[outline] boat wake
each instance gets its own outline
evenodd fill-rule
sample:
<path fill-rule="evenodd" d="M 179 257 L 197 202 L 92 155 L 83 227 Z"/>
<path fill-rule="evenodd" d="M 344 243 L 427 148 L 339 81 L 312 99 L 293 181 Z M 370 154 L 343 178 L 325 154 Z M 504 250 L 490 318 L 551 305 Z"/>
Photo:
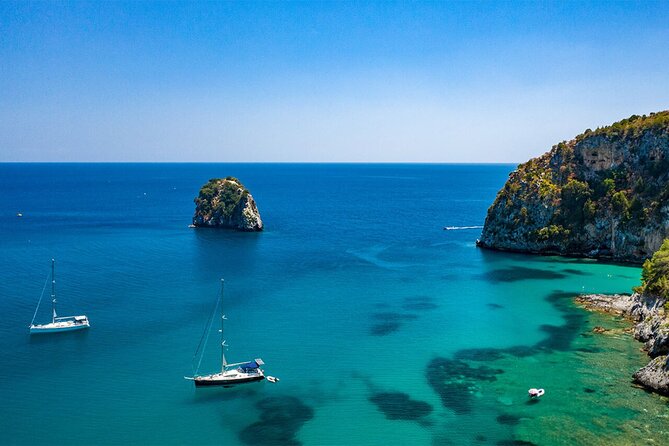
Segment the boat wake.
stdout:
<path fill-rule="evenodd" d="M 447 230 L 466 230 L 477 229 L 481 229 L 484 227 L 482 226 L 447 226 L 442 229 Z"/>

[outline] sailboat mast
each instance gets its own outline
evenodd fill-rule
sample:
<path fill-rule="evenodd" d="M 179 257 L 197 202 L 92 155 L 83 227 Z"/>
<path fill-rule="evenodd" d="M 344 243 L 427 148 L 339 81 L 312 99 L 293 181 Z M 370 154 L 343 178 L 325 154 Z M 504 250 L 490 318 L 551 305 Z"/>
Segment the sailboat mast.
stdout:
<path fill-rule="evenodd" d="M 56 317 L 57 317 L 56 309 L 56 305 L 55 274 L 55 259 L 52 259 L 52 287 L 51 291 L 52 307 L 52 313 L 53 317 L 52 322 L 55 322 Z"/>
<path fill-rule="evenodd" d="M 222 299 L 223 301 L 224 287 L 224 279 L 221 279 L 221 337 L 221 352 L 222 362 L 221 371 L 224 372 L 227 365 L 227 361 L 225 356 L 225 352 L 226 344 L 224 338 L 224 327 L 225 315 L 223 311 L 223 304 Z"/>

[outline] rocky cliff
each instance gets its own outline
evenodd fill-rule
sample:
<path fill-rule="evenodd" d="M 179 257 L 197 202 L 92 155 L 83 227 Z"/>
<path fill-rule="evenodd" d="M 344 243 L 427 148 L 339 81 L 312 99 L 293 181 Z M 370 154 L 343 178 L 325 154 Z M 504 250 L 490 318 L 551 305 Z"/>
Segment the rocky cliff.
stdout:
<path fill-rule="evenodd" d="M 478 245 L 485 248 L 543 254 L 553 254 L 613 259 L 617 261 L 640 262 L 652 255 L 669 233 L 669 110 L 644 116 L 634 116 L 606 127 L 586 131 L 572 140 L 559 143 L 548 152 L 521 165 L 513 172 L 489 209 Z"/>
<path fill-rule="evenodd" d="M 193 217 L 193 225 L 199 227 L 219 227 L 230 228 L 242 231 L 259 231 L 263 230 L 263 224 L 255 202 L 252 196 L 239 180 L 233 177 L 228 177 L 224 179 L 212 179 L 201 188 L 198 197 L 194 200 L 196 205 L 195 213 Z"/>

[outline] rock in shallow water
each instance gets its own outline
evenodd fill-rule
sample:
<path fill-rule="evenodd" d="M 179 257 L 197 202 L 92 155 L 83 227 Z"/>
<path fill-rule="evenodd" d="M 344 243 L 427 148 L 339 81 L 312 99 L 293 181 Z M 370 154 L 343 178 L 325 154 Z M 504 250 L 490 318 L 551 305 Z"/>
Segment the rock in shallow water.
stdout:
<path fill-rule="evenodd" d="M 658 356 L 652 360 L 649 364 L 639 370 L 633 375 L 634 381 L 658 393 L 669 396 L 669 365 L 667 362 L 668 356 Z"/>

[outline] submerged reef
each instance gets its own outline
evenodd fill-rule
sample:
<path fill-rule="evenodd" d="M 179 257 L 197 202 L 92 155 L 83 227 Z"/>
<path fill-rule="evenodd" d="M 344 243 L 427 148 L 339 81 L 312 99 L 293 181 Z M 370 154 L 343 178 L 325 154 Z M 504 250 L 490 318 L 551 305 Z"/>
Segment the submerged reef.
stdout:
<path fill-rule="evenodd" d="M 229 228 L 241 231 L 263 231 L 263 223 L 256 205 L 255 201 L 250 193 L 239 180 L 233 177 L 227 177 L 223 179 L 211 179 L 201 188 L 198 196 L 194 201 L 196 205 L 195 213 L 193 217 L 193 226 L 200 227 L 216 227 Z"/>
<path fill-rule="evenodd" d="M 369 397 L 369 401 L 375 404 L 381 412 L 383 412 L 387 419 L 396 420 L 404 420 L 417 421 L 430 414 L 433 409 L 431 405 L 425 402 L 411 399 L 408 394 L 400 392 L 377 392 Z"/>
<path fill-rule="evenodd" d="M 252 445 L 297 445 L 302 444 L 294 437 L 304 423 L 312 419 L 314 415 L 313 409 L 305 404 L 298 398 L 291 396 L 276 396 L 262 399 L 255 406 L 261 411 L 260 420 L 244 428 L 238 435 L 242 443 Z"/>
<path fill-rule="evenodd" d="M 450 408 L 457 414 L 465 414 L 472 411 L 472 396 L 480 390 L 479 384 L 485 381 L 495 381 L 498 374 L 505 373 L 500 369 L 494 369 L 484 365 L 473 367 L 461 360 L 439 357 L 434 359 L 428 364 L 426 372 L 428 383 L 439 396 L 444 407 Z"/>
<path fill-rule="evenodd" d="M 372 314 L 371 318 L 374 322 L 370 329 L 369 333 L 374 336 L 384 336 L 399 330 L 402 326 L 402 322 L 409 320 L 413 320 L 417 318 L 417 316 L 413 314 L 403 313 L 389 311 L 387 312 L 380 312 Z"/>

